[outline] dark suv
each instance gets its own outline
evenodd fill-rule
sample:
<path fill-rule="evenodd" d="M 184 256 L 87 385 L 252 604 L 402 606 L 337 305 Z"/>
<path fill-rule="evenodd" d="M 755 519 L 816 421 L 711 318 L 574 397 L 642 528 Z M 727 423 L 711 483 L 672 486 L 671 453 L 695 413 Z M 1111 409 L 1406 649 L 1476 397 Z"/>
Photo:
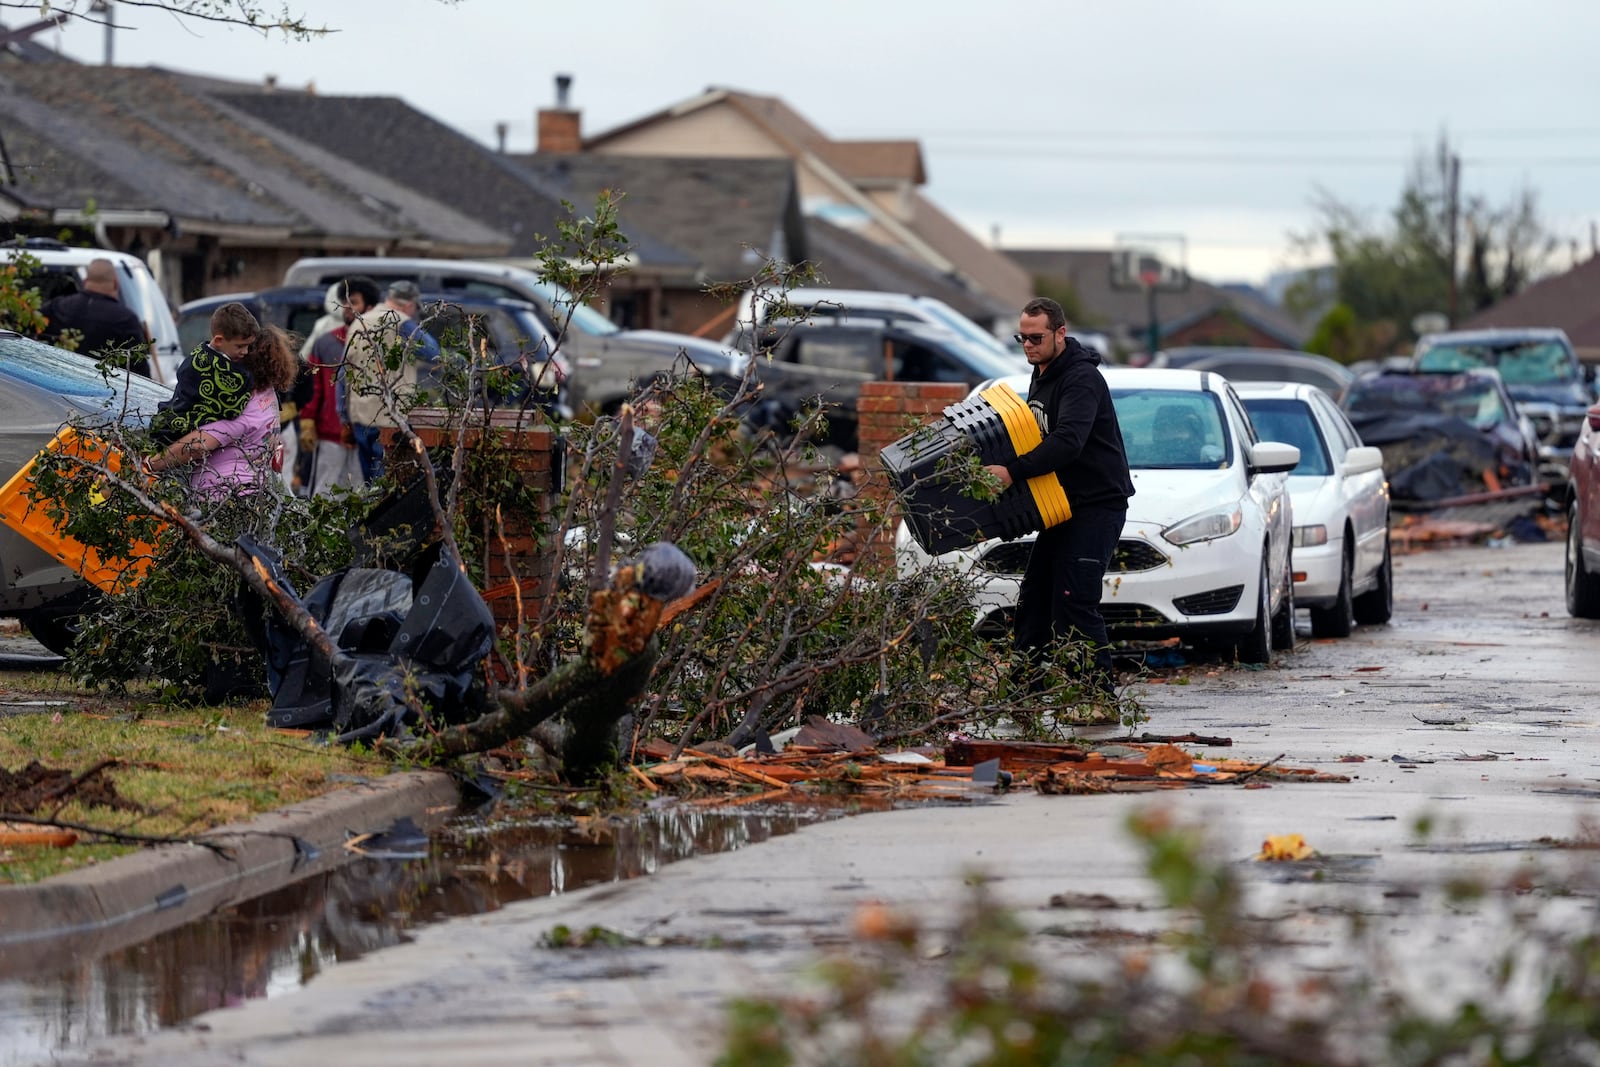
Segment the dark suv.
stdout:
<path fill-rule="evenodd" d="M 951 332 L 921 324 L 884 322 L 880 320 L 833 319 L 774 323 L 761 330 L 759 348 L 771 358 L 758 358 L 756 375 L 763 389 L 754 420 L 775 429 L 787 424 L 797 412 L 821 400 L 830 425 L 826 443 L 851 451 L 857 446 L 857 403 L 863 382 L 878 380 L 960 383 L 970 388 L 984 381 L 1027 369 L 1022 359 L 1010 360 Z"/>
<path fill-rule="evenodd" d="M 1459 371 L 1477 367 L 1495 368 L 1522 414 L 1530 420 L 1539 438 L 1541 464 L 1557 483 L 1562 480 L 1588 409 L 1595 401 L 1595 368 L 1580 364 L 1565 333 L 1559 329 L 1522 329 L 1499 329 L 1428 334 L 1418 340 L 1412 367 L 1422 371 Z"/>

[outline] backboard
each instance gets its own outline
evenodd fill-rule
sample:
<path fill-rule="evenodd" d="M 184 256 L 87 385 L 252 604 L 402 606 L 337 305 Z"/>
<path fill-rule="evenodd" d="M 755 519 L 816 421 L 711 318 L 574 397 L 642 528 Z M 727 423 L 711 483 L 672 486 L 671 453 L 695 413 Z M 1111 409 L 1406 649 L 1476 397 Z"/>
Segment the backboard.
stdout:
<path fill-rule="evenodd" d="M 1116 238 L 1110 263 L 1110 283 L 1113 289 L 1164 292 L 1181 292 L 1187 290 L 1189 283 L 1186 260 L 1186 237 L 1176 234 L 1119 234 Z"/>

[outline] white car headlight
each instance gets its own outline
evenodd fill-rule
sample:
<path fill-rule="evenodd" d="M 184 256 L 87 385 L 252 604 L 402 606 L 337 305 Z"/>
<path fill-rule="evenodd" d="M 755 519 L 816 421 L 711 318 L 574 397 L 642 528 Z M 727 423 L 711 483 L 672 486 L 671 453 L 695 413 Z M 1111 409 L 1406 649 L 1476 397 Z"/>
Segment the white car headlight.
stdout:
<path fill-rule="evenodd" d="M 1328 534 L 1327 527 L 1322 525 L 1293 526 L 1292 543 L 1293 547 L 1300 548 L 1324 545 L 1328 543 Z"/>
<path fill-rule="evenodd" d="M 1162 537 L 1170 543 L 1179 546 L 1226 537 L 1237 531 L 1242 523 L 1242 509 L 1236 504 L 1231 509 L 1206 513 L 1186 519 L 1163 530 Z"/>

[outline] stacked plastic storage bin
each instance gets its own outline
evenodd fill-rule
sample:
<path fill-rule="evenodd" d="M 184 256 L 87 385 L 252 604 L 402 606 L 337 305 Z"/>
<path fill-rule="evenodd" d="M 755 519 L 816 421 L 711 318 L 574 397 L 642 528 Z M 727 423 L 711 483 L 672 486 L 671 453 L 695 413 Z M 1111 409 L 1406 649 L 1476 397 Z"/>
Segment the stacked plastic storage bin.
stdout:
<path fill-rule="evenodd" d="M 904 505 L 908 527 L 923 550 L 935 555 L 997 537 L 1009 539 L 1064 523 L 1071 515 L 1069 503 L 1054 473 L 1043 475 L 1010 486 L 995 499 L 981 502 L 966 495 L 949 462 L 962 447 L 970 447 L 984 464 L 1007 464 L 1038 446 L 1042 438 L 1035 417 L 1021 397 L 1007 385 L 997 384 L 974 398 L 946 407 L 941 421 L 904 436 L 883 450 L 880 457 Z"/>

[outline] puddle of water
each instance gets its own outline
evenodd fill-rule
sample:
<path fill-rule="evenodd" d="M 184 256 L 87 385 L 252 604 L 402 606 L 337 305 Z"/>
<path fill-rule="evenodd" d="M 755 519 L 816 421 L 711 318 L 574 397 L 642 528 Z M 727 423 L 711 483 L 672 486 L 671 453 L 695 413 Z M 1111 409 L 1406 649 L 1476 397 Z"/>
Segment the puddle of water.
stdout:
<path fill-rule="evenodd" d="M 490 912 L 512 902 L 645 875 L 674 860 L 740 848 L 846 812 L 797 810 L 724 812 L 673 807 L 626 820 L 596 821 L 582 833 L 568 825 L 460 825 L 444 840 L 432 843 L 425 858 L 400 861 L 356 857 L 350 862 L 126 948 L 92 959 L 63 958 L 58 972 L 8 976 L 0 954 L 0 1067 L 44 1063 L 105 1036 L 135 1034 L 173 1026 L 206 1011 L 292 991 L 332 966 L 407 940 L 407 930 L 446 918 Z"/>

